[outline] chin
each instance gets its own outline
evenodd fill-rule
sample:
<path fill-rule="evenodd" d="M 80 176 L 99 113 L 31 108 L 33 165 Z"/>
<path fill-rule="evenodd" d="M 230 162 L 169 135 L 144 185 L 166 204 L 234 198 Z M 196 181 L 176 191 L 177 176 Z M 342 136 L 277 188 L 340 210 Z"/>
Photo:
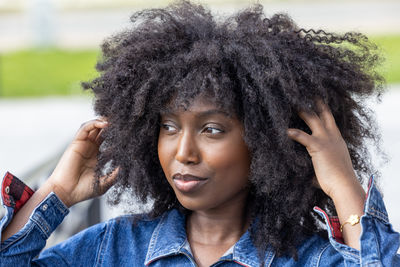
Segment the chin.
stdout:
<path fill-rule="evenodd" d="M 178 196 L 177 194 L 177 198 L 180 204 L 185 208 L 192 211 L 198 211 L 208 209 L 212 207 L 211 203 L 207 203 L 203 197 L 203 199 L 199 198 L 194 198 L 180 195 Z"/>

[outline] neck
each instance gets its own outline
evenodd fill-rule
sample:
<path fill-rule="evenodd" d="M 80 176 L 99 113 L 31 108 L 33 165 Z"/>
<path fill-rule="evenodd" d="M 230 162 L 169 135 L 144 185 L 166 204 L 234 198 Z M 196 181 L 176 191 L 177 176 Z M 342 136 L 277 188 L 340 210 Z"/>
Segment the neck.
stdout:
<path fill-rule="evenodd" d="M 208 245 L 220 245 L 235 244 L 246 231 L 249 226 L 250 221 L 247 213 L 246 206 L 247 193 L 236 199 L 233 203 L 231 202 L 227 205 L 221 205 L 220 207 L 207 210 L 194 211 L 188 216 L 187 223 L 187 231 L 188 239 L 190 243 L 194 242 L 199 244 Z"/>

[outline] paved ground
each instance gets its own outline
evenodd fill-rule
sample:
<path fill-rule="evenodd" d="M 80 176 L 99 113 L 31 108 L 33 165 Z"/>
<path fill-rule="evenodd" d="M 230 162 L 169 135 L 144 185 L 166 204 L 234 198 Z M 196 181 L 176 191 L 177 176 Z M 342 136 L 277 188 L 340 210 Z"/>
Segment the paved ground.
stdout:
<path fill-rule="evenodd" d="M 0 100 L 0 116 L 1 120 L 0 129 L 1 136 L 0 141 L 0 174 L 10 171 L 23 179 L 28 179 L 26 173 L 39 164 L 55 156 L 64 149 L 82 123 L 94 117 L 91 107 L 91 100 L 87 98 L 47 98 L 36 100 Z M 384 193 L 386 203 L 390 218 L 394 225 L 395 229 L 400 230 L 400 209 L 398 205 L 400 198 L 398 192 L 400 188 L 400 178 L 398 174 L 400 163 L 400 141 L 398 137 L 400 132 L 400 105 L 400 84 L 384 96 L 381 105 L 373 104 L 382 132 L 384 149 L 391 158 L 390 162 L 380 168 L 382 175 L 381 183 Z M 104 220 L 118 213 L 105 207 L 103 215 Z"/>

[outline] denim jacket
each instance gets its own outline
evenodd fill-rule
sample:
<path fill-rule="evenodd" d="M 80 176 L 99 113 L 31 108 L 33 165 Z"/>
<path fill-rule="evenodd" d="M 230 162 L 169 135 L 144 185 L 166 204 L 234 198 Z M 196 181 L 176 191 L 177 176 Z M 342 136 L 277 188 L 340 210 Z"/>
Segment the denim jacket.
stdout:
<path fill-rule="evenodd" d="M 34 210 L 25 226 L 17 233 L 0 244 L 0 266 L 161 266 L 196 266 L 187 238 L 185 228 L 185 216 L 176 210 L 172 210 L 155 219 L 148 219 L 142 216 L 134 225 L 133 220 L 137 219 L 139 215 L 125 215 L 90 227 L 61 243 L 41 252 L 45 245 L 47 239 L 68 213 L 68 209 L 54 193 L 50 193 Z M 344 244 L 338 229 L 338 218 L 328 218 L 325 212 L 318 208 L 314 208 L 315 212 L 325 219 L 329 241 L 317 235 L 311 236 L 298 247 L 298 262 L 289 257 L 277 257 L 272 249 L 267 250 L 264 258 L 265 266 L 400 266 L 400 255 L 396 254 L 400 243 L 399 233 L 395 232 L 389 222 L 382 198 L 375 186 L 372 177 L 367 193 L 364 214 L 361 218 L 362 233 L 360 239 L 361 249 L 359 251 Z M 17 211 L 29 198 L 34 192 L 8 172 L 2 182 L 2 200 L 6 210 L 6 214 L 0 222 L 0 230 L 4 229 Z M 260 259 L 247 231 L 213 266 L 260 266 Z"/>

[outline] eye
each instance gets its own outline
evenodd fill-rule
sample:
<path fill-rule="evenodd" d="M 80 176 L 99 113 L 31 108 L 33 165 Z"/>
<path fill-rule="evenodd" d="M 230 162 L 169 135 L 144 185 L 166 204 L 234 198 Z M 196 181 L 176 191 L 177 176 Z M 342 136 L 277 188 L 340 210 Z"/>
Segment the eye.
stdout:
<path fill-rule="evenodd" d="M 174 125 L 166 124 L 161 124 L 161 129 L 167 132 L 168 133 L 172 133 L 176 132 L 176 127 L 172 126 Z"/>
<path fill-rule="evenodd" d="M 220 129 L 213 127 L 208 126 L 210 127 L 205 127 L 203 132 L 207 133 L 208 134 L 216 134 L 223 133 L 224 131 Z"/>

